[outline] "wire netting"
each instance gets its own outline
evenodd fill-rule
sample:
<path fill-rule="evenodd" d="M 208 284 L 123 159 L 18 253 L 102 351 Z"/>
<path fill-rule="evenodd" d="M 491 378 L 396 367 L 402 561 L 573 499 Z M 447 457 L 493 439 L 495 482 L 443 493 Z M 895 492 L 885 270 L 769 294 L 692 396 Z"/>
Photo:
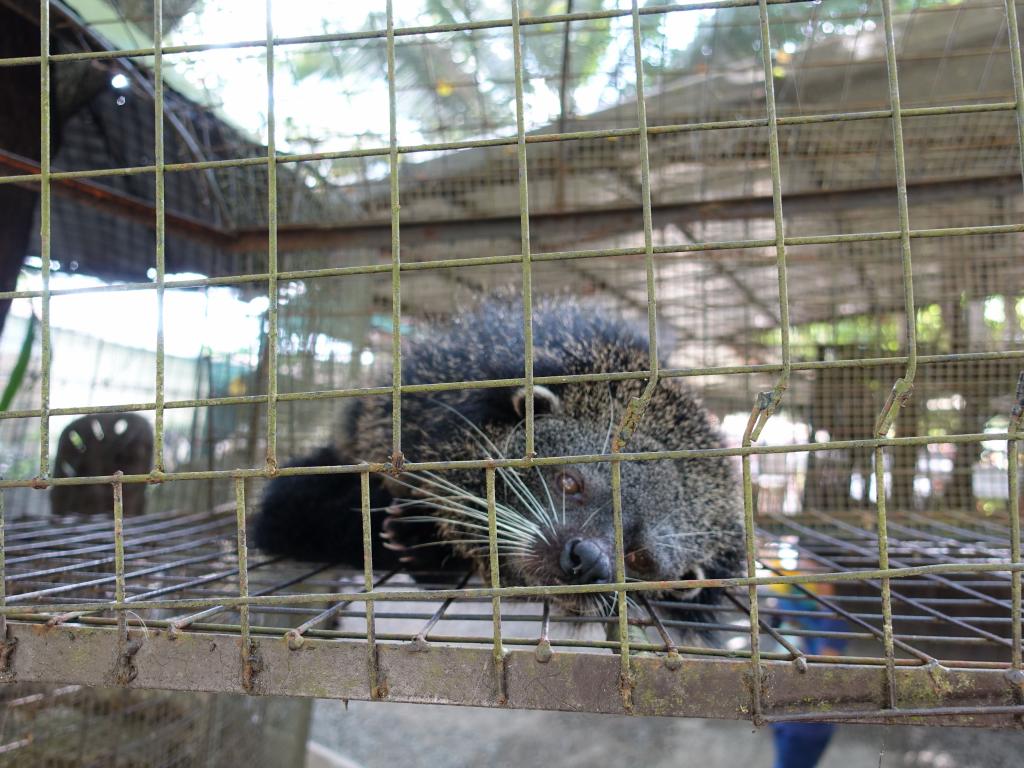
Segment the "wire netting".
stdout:
<path fill-rule="evenodd" d="M 12 670 L 34 642 L 29 626 L 70 627 L 115 648 L 114 683 L 199 688 L 185 636 L 229 635 L 233 650 L 211 689 L 319 695 L 777 719 L 930 719 L 1012 725 L 1022 706 L 1019 471 L 1024 283 L 1019 252 L 1024 91 L 1015 3 L 717 1 L 698 4 L 580 3 L 484 3 L 443 23 L 378 2 L 359 29 L 281 20 L 267 2 L 264 36 L 215 38 L 188 24 L 190 7 L 115 3 L 116 19 L 60 17 L 60 25 L 80 26 L 79 45 L 51 48 L 50 3 L 41 2 L 39 54 L 0 58 L 0 69 L 38 67 L 42 140 L 38 159 L 7 158 L 1 183 L 39 190 L 33 282 L 0 293 L 39 314 L 9 319 L 2 364 L 14 368 L 12 336 L 39 322 L 26 385 L 1 420 L 6 630 L 18 636 Z M 332 469 L 362 476 L 404 469 L 496 471 L 488 456 L 425 464 L 401 452 L 402 395 L 496 383 L 403 384 L 401 342 L 484 293 L 511 284 L 520 291 L 527 319 L 535 296 L 557 287 L 656 328 L 648 371 L 617 372 L 645 383 L 638 410 L 662 380 L 679 377 L 697 390 L 723 429 L 746 512 L 746 575 L 720 584 L 682 578 L 673 586 L 727 591 L 714 644 L 684 644 L 645 583 L 624 581 L 620 501 L 616 501 L 618 578 L 601 589 L 616 597 L 618 616 L 559 617 L 546 608 L 549 597 L 579 588 L 428 579 L 419 592 L 400 574 L 359 574 L 277 561 L 245 546 L 246 513 L 281 463 L 328 438 L 346 399 L 390 397 L 397 423 L 379 462 Z M 153 419 L 157 449 L 151 473 L 58 478 L 52 465 L 56 434 L 77 415 L 140 411 Z M 152 296 L 153 340 L 145 349 L 52 326 L 62 307 L 96 291 L 128 313 L 132 295 Z M 48 145 L 55 88 L 84 65 L 132 77 L 124 114 L 108 103 L 67 120 L 59 153 Z M 259 306 L 258 329 L 226 353 L 168 354 L 176 335 L 214 335 L 216 298 L 227 291 Z M 250 136 L 219 118 L 232 85 L 186 93 L 189 76 L 235 60 L 262 72 L 245 96 L 260 107 Z M 334 63 L 338 106 L 385 105 L 376 116 L 300 127 L 294 84 Z M 39 521 L 48 487 L 112 485 L 110 518 Z M 516 650 L 540 665 L 568 650 L 589 652 L 573 695 L 545 699 Z M 714 456 L 685 448 L 631 455 L 629 445 L 602 455 L 509 457 L 496 466 L 529 467 L 584 462 L 607 463 L 614 482 L 622 462 Z M 681 705 L 669 681 L 681 660 L 725 677 L 725 702 Z M 479 671 L 487 690 L 448 687 L 396 654 L 409 646 L 466 650 L 444 657 L 452 674 Z M 312 644 L 318 654 L 360 652 L 357 676 L 328 684 L 296 671 Z M 147 483 L 147 515 L 122 518 L 122 489 Z M 187 318 L 167 311 L 178 295 L 205 295 L 207 316 Z M 59 279 L 73 269 L 118 282 L 78 288 Z M 671 20 L 702 13 L 685 46 Z M 505 386 L 537 387 L 528 343 L 525 371 Z M 101 665 L 81 662 L 71 677 L 96 683 Z M 835 668 L 849 686 L 839 696 L 819 674 Z M 151 669 L 168 652 L 182 677 Z M 526 408 L 527 454 L 532 449 L 533 411 Z"/>

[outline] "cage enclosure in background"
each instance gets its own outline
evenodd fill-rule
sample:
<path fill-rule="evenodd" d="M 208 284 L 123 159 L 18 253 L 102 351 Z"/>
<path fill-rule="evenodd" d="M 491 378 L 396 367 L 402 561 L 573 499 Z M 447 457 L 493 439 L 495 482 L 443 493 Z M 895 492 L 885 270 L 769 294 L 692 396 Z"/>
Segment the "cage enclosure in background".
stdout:
<path fill-rule="evenodd" d="M 18 692 L 7 706 L 36 695 L 58 716 L 61 700 L 115 697 L 146 689 L 256 694 L 747 719 L 933 723 L 1017 727 L 1023 711 L 1019 489 L 1024 322 L 1021 235 L 1024 80 L 1014 0 L 722 1 L 680 5 L 607 0 L 304 4 L 180 0 L 0 1 L 0 113 L 25 117 L 0 120 L 0 381 L 9 381 L 0 417 L 0 498 L 3 514 L 2 673 L 8 682 L 62 686 Z M 329 439 L 347 400 L 403 396 L 398 339 L 409 341 L 458 309 L 509 285 L 527 301 L 553 291 L 597 301 L 602 311 L 659 325 L 660 379 L 680 378 L 698 393 L 722 430 L 747 515 L 748 574 L 724 583 L 678 583 L 726 591 L 711 644 L 685 640 L 642 582 L 608 584 L 621 615 L 562 618 L 546 609 L 552 588 L 511 589 L 476 579 L 357 573 L 271 557 L 246 546 L 245 521 L 276 467 Z M 62 471 L 57 437 L 78 416 L 138 413 L 154 426 L 153 465 L 144 472 L 81 476 Z M 111 504 L 103 514 L 50 516 L 54 487 L 104 486 Z M 124 516 L 123 494 L 144 485 L 145 513 Z M 387 462 L 337 470 L 361 473 L 395 471 Z M 508 456 L 503 466 L 532 467 L 538 459 Z M 485 455 L 457 464 L 488 472 Z M 25 737 L 3 734 L 13 756 Z M 599 462 L 632 461 L 628 448 Z M 440 389 L 489 385 L 448 380 Z M 646 383 L 651 371 L 618 372 Z M 515 385 L 540 385 L 525 372 Z"/>

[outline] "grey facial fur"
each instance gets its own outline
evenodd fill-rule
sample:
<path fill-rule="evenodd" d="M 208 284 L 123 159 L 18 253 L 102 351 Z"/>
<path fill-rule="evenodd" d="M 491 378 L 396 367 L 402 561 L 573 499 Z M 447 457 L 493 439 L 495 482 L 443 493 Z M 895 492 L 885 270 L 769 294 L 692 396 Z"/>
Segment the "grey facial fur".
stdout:
<path fill-rule="evenodd" d="M 742 535 L 740 495 L 727 458 L 621 463 L 621 492 L 627 577 L 649 580 L 678 580 L 698 573 L 731 576 L 739 569 Z M 567 541 L 582 536 L 614 555 L 610 464 L 603 462 L 521 470 L 503 469 L 495 474 L 502 584 L 543 585 L 566 583 L 558 558 Z M 403 447 L 408 461 L 522 457 L 526 450 L 521 388 L 490 390 L 463 390 L 403 398 Z M 408 474 L 384 481 L 393 498 L 385 539 L 413 566 L 431 546 L 445 546 L 487 575 L 486 491 L 483 470 Z M 408 382 L 511 378 L 522 375 L 522 316 L 517 304 L 495 301 L 434 331 L 409 349 L 403 374 Z M 540 298 L 534 310 L 535 375 L 603 373 L 645 369 L 649 359 L 643 332 L 621 321 L 605 319 L 574 302 Z M 567 456 L 608 452 L 610 435 L 630 399 L 642 392 L 643 380 L 544 386 L 535 396 L 535 447 L 539 456 Z M 676 380 L 660 381 L 641 425 L 629 441 L 628 452 L 719 447 L 721 441 L 695 397 Z M 349 416 L 336 444 L 345 461 L 380 460 L 390 441 L 390 402 L 382 398 L 362 403 Z M 583 491 L 563 498 L 566 472 Z M 587 602 L 571 596 L 562 600 L 566 607 L 584 610 Z M 423 540 L 422 525 L 434 525 L 436 534 Z M 419 534 L 407 535 L 417 525 Z"/>

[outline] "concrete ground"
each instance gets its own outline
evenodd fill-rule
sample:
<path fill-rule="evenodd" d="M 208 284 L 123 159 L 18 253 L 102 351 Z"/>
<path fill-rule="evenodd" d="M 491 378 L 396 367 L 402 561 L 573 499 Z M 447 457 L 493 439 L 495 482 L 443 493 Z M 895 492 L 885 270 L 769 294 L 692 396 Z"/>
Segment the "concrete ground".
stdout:
<path fill-rule="evenodd" d="M 549 766 L 556 768 L 600 768 L 623 765 L 651 768 L 772 768 L 772 744 L 769 729 L 754 730 L 749 723 L 661 718 L 640 718 L 570 713 L 497 710 L 431 705 L 355 702 L 317 701 L 313 711 L 312 749 L 306 768 L 381 768 L 423 766 L 434 768 Z M 839 728 L 818 768 L 1018 768 L 1024 764 L 1024 733 L 960 728 L 925 728 L 846 725 Z"/>

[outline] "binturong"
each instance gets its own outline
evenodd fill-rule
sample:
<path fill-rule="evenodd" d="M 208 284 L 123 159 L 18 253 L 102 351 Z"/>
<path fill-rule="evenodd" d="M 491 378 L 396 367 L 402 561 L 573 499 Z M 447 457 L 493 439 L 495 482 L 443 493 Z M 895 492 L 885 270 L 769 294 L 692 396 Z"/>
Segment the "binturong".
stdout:
<path fill-rule="evenodd" d="M 741 571 L 743 536 L 741 499 L 728 458 L 621 461 L 621 501 L 626 578 L 654 581 L 732 577 Z M 502 586 L 580 585 L 614 582 L 615 558 L 611 464 L 600 461 L 495 470 L 495 497 L 500 578 Z M 489 573 L 487 488 L 483 468 L 372 474 L 370 491 L 373 564 L 376 570 L 445 571 Z M 523 458 L 526 453 L 526 387 L 491 387 L 402 394 L 401 439 L 405 462 Z M 362 567 L 363 551 L 358 473 L 276 477 L 267 486 L 255 524 L 255 544 L 268 553 Z M 404 385 L 524 378 L 524 313 L 519 300 L 498 296 L 406 342 L 401 373 Z M 535 377 L 636 372 L 650 369 L 647 330 L 597 306 L 558 296 L 536 299 L 533 304 L 533 356 Z M 533 388 L 535 452 L 538 457 L 571 457 L 608 453 L 627 404 L 644 390 L 645 379 L 537 384 Z M 644 416 L 625 448 L 626 453 L 722 447 L 704 407 L 678 379 L 659 380 Z M 353 398 L 347 406 L 333 442 L 291 466 L 327 466 L 389 461 L 392 442 L 391 397 Z M 720 589 L 657 592 L 673 620 L 708 623 Z M 573 613 L 611 612 L 613 592 L 555 597 L 561 609 Z"/>

